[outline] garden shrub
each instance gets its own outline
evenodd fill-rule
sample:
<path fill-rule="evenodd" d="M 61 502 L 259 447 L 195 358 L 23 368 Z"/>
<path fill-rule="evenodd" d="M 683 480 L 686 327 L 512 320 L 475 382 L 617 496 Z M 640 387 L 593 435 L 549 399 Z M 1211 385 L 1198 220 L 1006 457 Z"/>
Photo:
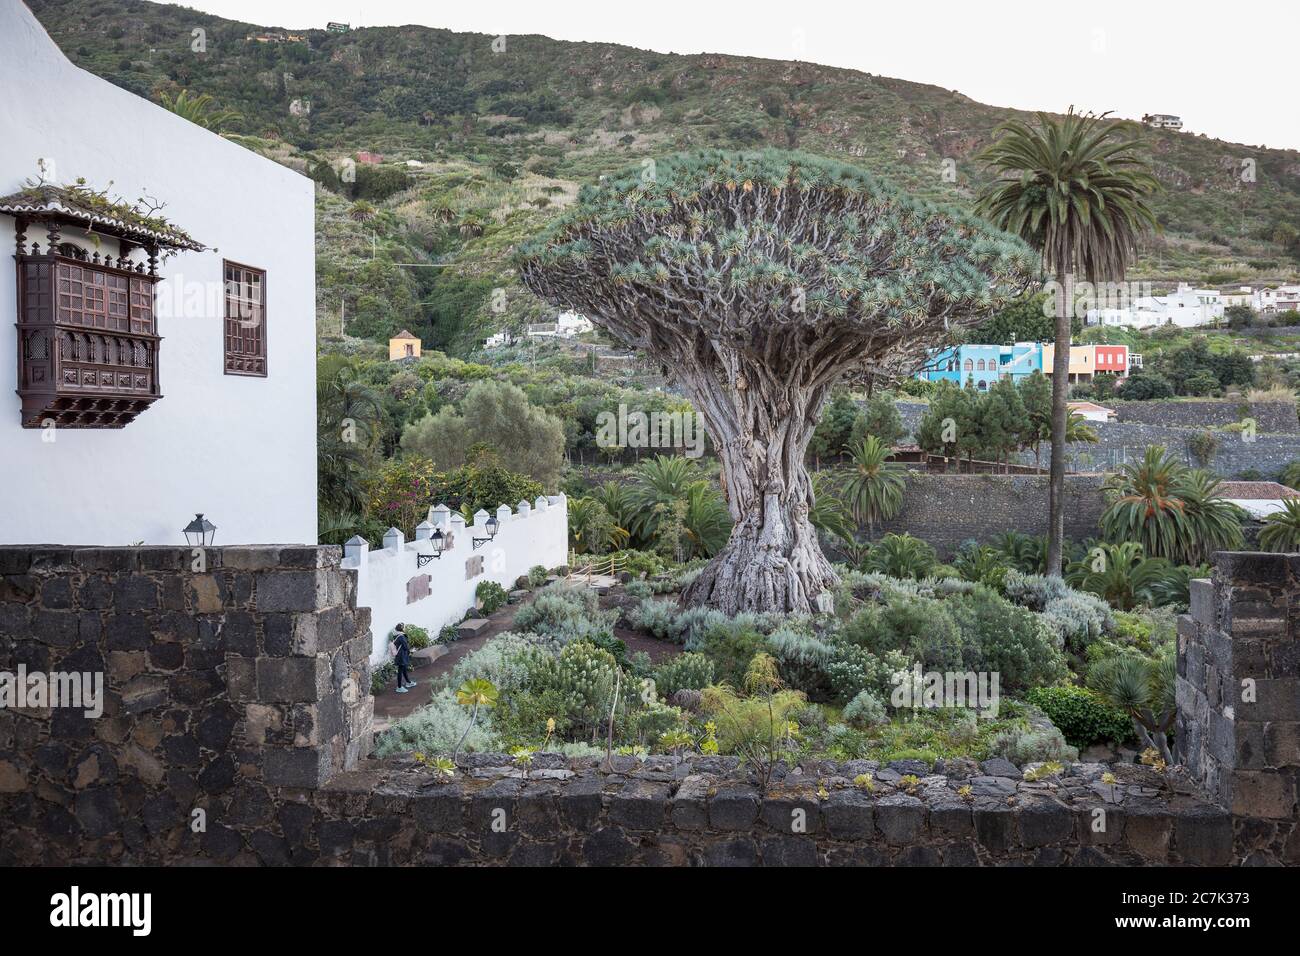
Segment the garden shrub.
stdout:
<path fill-rule="evenodd" d="M 528 582 L 530 587 L 535 588 L 540 587 L 546 583 L 548 576 L 546 568 L 540 565 L 535 565 L 528 570 Z"/>
<path fill-rule="evenodd" d="M 863 691 L 870 691 L 883 700 L 888 700 L 894 686 L 893 678 L 896 673 L 910 671 L 913 663 L 900 651 L 889 651 L 880 658 L 860 646 L 838 642 L 834 644 L 835 656 L 824 668 L 831 687 L 833 699 L 840 701 L 850 701 Z"/>
<path fill-rule="evenodd" d="M 714 681 L 714 664 L 706 655 L 688 652 L 679 655 L 654 668 L 653 675 L 658 693 L 665 698 L 670 698 L 679 690 L 702 690 Z"/>
<path fill-rule="evenodd" d="M 959 598 L 943 600 L 915 595 L 902 594 L 884 599 L 886 603 L 868 605 L 856 613 L 841 629 L 842 638 L 879 656 L 889 651 L 899 651 L 912 660 L 919 660 L 925 670 L 960 670 L 963 665 L 963 635 L 949 611 L 950 602 Z"/>
<path fill-rule="evenodd" d="M 705 689 L 700 708 L 717 724 L 715 732 L 720 753 L 731 754 L 761 750 L 774 738 L 779 739 L 787 736 L 786 727 L 792 720 L 794 713 L 805 706 L 805 698 L 800 692 L 789 690 L 776 691 L 769 698 L 764 696 L 741 697 L 730 686 L 714 685 Z"/>
<path fill-rule="evenodd" d="M 767 637 L 767 650 L 777 661 L 781 676 L 788 685 L 803 690 L 811 696 L 817 693 L 827 682 L 825 667 L 835 656 L 834 648 L 813 635 L 799 631 L 793 626 L 787 625 L 778 628 Z"/>
<path fill-rule="evenodd" d="M 1124 743 L 1133 737 L 1132 722 L 1128 715 L 1107 703 L 1094 691 L 1087 688 L 1070 685 L 1033 688 L 1026 696 L 1026 700 L 1043 711 L 1059 729 L 1067 742 L 1078 749 L 1097 743 Z"/>
<path fill-rule="evenodd" d="M 1029 763 L 1053 760 L 1063 763 L 1071 762 L 1077 759 L 1077 751 L 1067 743 L 1059 729 L 1049 726 L 1041 727 L 1013 726 L 1001 731 L 989 742 L 989 755 L 1002 757 L 1019 766 Z"/>
<path fill-rule="evenodd" d="M 856 695 L 845 707 L 842 715 L 845 722 L 852 726 L 865 728 L 886 722 L 888 718 L 886 707 L 882 700 L 871 691 L 863 690 Z"/>
<path fill-rule="evenodd" d="M 1003 578 L 1002 590 L 1008 599 L 1019 605 L 1034 611 L 1042 611 L 1050 601 L 1065 598 L 1076 592 L 1066 584 L 1062 578 L 1033 574 L 1026 574 L 1011 568 Z"/>
<path fill-rule="evenodd" d="M 667 565 L 659 554 L 652 552 L 633 549 L 627 549 L 614 553 L 614 558 L 623 562 L 626 570 L 635 578 L 643 578 L 662 573 L 667 569 Z"/>
<path fill-rule="evenodd" d="M 479 608 L 485 616 L 491 615 L 506 603 L 508 598 L 507 593 L 501 585 L 493 581 L 484 580 L 477 585 L 475 593 Z"/>
<path fill-rule="evenodd" d="M 646 599 L 651 597 L 656 593 L 653 587 L 649 582 L 642 580 L 633 580 L 624 585 L 624 593 L 630 597 L 641 599 Z"/>
<path fill-rule="evenodd" d="M 503 696 L 523 690 L 528 680 L 528 664 L 524 653 L 536 644 L 529 636 L 506 632 L 490 639 L 481 647 L 457 661 L 450 672 L 447 683 L 451 689 L 459 687 L 467 680 L 481 678 L 490 681 Z"/>
<path fill-rule="evenodd" d="M 676 603 L 668 600 L 658 600 L 646 598 L 628 614 L 628 619 L 632 626 L 658 639 L 674 642 L 679 642 L 681 635 L 681 629 L 678 622 L 678 609 Z"/>
<path fill-rule="evenodd" d="M 1093 594 L 1076 591 L 1068 595 L 1049 600 L 1042 612 L 1042 620 L 1059 635 L 1064 645 L 1077 653 L 1083 653 L 1087 646 L 1099 639 L 1114 626 L 1113 612 L 1107 602 Z"/>
<path fill-rule="evenodd" d="M 430 755 L 451 753 L 456 743 L 469 724 L 470 711 L 457 703 L 454 692 L 448 688 L 432 695 L 429 703 L 407 716 L 396 721 L 379 739 L 375 752 L 380 757 L 407 751 L 419 751 Z M 468 734 L 461 751 L 491 751 L 499 748 L 498 740 L 491 728 L 492 713 L 480 710 L 478 721 Z"/>
<path fill-rule="evenodd" d="M 1053 683 L 1065 675 L 1066 669 L 1057 634 L 1037 615 L 1004 599 L 987 588 L 977 587 L 972 593 L 948 598 L 945 602 L 964 637 L 966 652 L 965 669 L 1000 673 L 1000 692 L 1004 694 L 1019 692 L 1036 685 Z"/>
<path fill-rule="evenodd" d="M 736 685 L 740 684 L 754 656 L 766 648 L 766 638 L 760 631 L 739 621 L 740 617 L 729 621 L 723 616 L 725 623 L 717 623 L 709 626 L 688 645 L 688 649 L 704 654 L 715 663 L 715 679 Z"/>
<path fill-rule="evenodd" d="M 425 628 L 410 624 L 405 624 L 404 629 L 407 636 L 409 647 L 413 650 L 423 649 L 431 646 L 432 642 L 427 630 Z"/>
<path fill-rule="evenodd" d="M 542 694 L 553 692 L 558 695 L 562 713 L 580 734 L 597 730 L 603 718 L 608 718 L 618 667 L 612 654 L 591 644 L 578 642 L 565 645 L 557 656 L 540 649 L 531 650 L 528 657 L 529 670 L 528 683 L 530 692 Z M 624 679 L 619 708 L 625 708 L 633 695 L 633 688 Z"/>
<path fill-rule="evenodd" d="M 581 620 L 604 621 L 613 616 L 600 611 L 597 597 L 592 589 L 558 583 L 543 591 L 516 613 L 513 626 L 519 631 L 530 631 L 550 637 L 555 637 L 566 623 L 571 624 Z"/>
<path fill-rule="evenodd" d="M 371 671 L 371 694 L 376 695 L 382 693 L 389 681 L 396 676 L 396 665 L 394 661 L 388 660 Z"/>

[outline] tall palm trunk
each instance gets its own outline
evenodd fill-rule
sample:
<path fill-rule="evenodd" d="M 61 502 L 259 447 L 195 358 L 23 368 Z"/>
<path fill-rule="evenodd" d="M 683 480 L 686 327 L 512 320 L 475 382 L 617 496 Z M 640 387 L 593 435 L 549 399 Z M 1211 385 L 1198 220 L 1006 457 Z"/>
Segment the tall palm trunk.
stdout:
<path fill-rule="evenodd" d="M 1061 572 L 1064 533 L 1064 491 L 1068 380 L 1071 342 L 1071 312 L 1073 308 L 1074 275 L 1070 271 L 1057 274 L 1058 291 L 1055 320 L 1055 343 L 1053 367 L 1051 448 L 1049 470 L 1049 532 L 1047 566 L 1047 575 L 1059 577 Z"/>

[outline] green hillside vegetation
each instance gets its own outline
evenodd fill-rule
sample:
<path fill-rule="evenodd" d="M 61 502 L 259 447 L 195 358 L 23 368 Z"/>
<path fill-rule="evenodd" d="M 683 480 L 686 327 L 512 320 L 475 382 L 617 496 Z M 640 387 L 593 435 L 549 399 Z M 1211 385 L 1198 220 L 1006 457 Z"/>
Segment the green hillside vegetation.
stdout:
<path fill-rule="evenodd" d="M 214 108 L 237 113 L 221 129 L 237 141 L 318 180 L 318 289 L 321 336 L 338 335 L 341 310 L 350 336 L 379 340 L 406 326 L 432 347 L 464 356 L 484 333 L 547 318 L 542 306 L 517 283 L 506 252 L 574 199 L 579 185 L 647 158 L 694 146 L 794 148 L 853 161 L 920 197 L 967 204 L 990 174 L 971 159 L 1001 122 L 1024 113 L 974 102 L 957 91 L 812 64 L 720 55 L 667 55 L 610 44 L 568 43 L 537 36 L 509 36 L 504 52 L 493 52 L 492 37 L 414 26 L 360 29 L 343 34 L 298 30 L 306 42 L 256 42 L 248 36 L 282 30 L 135 0 L 30 0 L 34 11 L 72 61 L 155 102 L 166 96 L 210 94 Z M 1140 132 L 1166 190 L 1154 201 L 1164 232 L 1146 243 L 1131 279 L 1251 282 L 1284 280 L 1300 272 L 1300 153 L 1232 144 L 1200 136 L 1145 129 Z M 358 164 L 353 178 L 342 165 L 363 149 L 383 155 L 382 165 Z M 1255 182 L 1242 182 L 1242 160 L 1255 162 Z M 195 29 L 205 31 L 206 52 L 193 51 Z"/>

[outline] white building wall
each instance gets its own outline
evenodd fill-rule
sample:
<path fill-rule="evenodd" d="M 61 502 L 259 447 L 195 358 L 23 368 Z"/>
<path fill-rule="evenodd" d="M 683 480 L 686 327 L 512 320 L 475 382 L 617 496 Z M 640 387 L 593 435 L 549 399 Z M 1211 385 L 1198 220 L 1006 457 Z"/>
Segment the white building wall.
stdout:
<path fill-rule="evenodd" d="M 42 429 L 21 429 L 16 382 L 14 219 L 0 215 L 0 486 L 0 543 L 183 544 L 181 530 L 200 510 L 217 526 L 216 543 L 316 543 L 314 184 L 308 179 L 71 65 L 20 0 L 0 1 L 0 196 L 15 193 L 38 174 L 38 159 L 51 160 L 60 186 L 84 177 L 88 185 L 131 201 L 146 194 L 167 204 L 162 214 L 209 248 L 203 253 L 178 253 L 159 268 L 159 373 L 162 397 L 123 430 L 65 430 L 44 442 Z M 223 375 L 223 321 L 220 294 L 224 258 L 267 270 L 267 378 Z M 167 311 L 182 282 L 186 308 Z M 26 237 L 45 246 L 44 228 L 33 226 Z M 66 229 L 64 240 L 76 241 L 80 230 Z"/>
<path fill-rule="evenodd" d="M 375 549 L 346 547 L 342 568 L 357 572 L 357 606 L 371 608 L 372 665 L 387 659 L 388 634 L 399 621 L 427 629 L 434 638 L 444 625 L 459 622 L 476 601 L 475 589 L 484 580 L 495 581 L 508 591 L 514 587 L 514 581 L 538 564 L 548 569 L 565 564 L 568 559 L 567 498 L 559 495 L 539 499 L 530 506 L 515 510 L 503 505 L 496 514 L 500 526 L 494 539 L 474 549 L 472 538 L 488 536 L 484 526 L 466 525 L 459 515 L 451 512 L 449 521 L 440 528 L 444 534 L 451 528 L 453 545 L 422 568 L 417 567 L 417 554 L 434 551 L 429 540 L 405 540 L 393 548 Z M 408 603 L 408 583 L 420 575 L 428 575 L 428 595 Z M 482 572 L 475 573 L 474 559 L 482 558 Z"/>

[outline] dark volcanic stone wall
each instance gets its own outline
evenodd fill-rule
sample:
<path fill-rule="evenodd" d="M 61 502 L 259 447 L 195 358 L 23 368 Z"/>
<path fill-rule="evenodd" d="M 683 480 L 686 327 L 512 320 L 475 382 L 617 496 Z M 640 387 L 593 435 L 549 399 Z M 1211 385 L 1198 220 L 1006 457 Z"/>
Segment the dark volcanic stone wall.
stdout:
<path fill-rule="evenodd" d="M 1300 620 L 1297 616 L 1297 597 L 1300 593 L 1300 556 L 1263 553 L 1220 553 L 1212 579 L 1193 581 L 1190 612 L 1179 619 L 1177 695 L 1176 757 L 1211 798 L 1237 815 L 1252 817 L 1249 825 L 1239 827 L 1240 848 L 1252 862 L 1279 859 L 1300 863 L 1300 817 L 1296 808 L 1300 775 Z"/>
<path fill-rule="evenodd" d="M 208 548 L 206 570 L 194 572 L 189 549 L 0 548 L 0 672 L 101 671 L 108 686 L 103 716 L 94 719 L 66 707 L 0 708 L 0 865 L 71 864 L 542 865 L 1196 865 L 1300 862 L 1296 802 L 1297 656 L 1292 606 L 1300 595 L 1299 556 L 1223 555 L 1212 593 L 1198 585 L 1191 623 L 1180 625 L 1178 740 L 1187 768 L 1073 764 L 1037 779 L 1004 760 L 893 763 L 812 761 L 776 771 L 766 792 L 731 758 L 614 757 L 612 766 L 539 753 L 525 766 L 501 754 L 471 754 L 450 781 L 410 758 L 369 759 L 373 701 L 368 692 L 369 614 L 355 608 L 354 577 L 340 570 L 337 547 Z M 1258 681 L 1258 703 L 1228 707 L 1242 674 Z"/>
<path fill-rule="evenodd" d="M 970 538 L 983 543 L 1008 529 L 1043 536 L 1048 532 L 1048 480 L 1046 475 L 975 475 L 937 474 L 909 471 L 901 512 L 883 525 L 884 532 L 908 532 L 931 543 L 943 558 Z M 1098 522 L 1106 504 L 1101 491 L 1105 478 L 1101 475 L 1071 475 L 1066 478 L 1065 535 L 1077 541 L 1098 535 Z"/>
<path fill-rule="evenodd" d="M 205 572 L 192 572 L 193 553 L 187 548 L 0 548 L 0 671 L 103 673 L 106 699 L 103 716 L 88 719 L 80 708 L 0 709 L 0 864 L 77 861 L 153 860 L 213 857 L 268 841 L 272 827 L 283 834 L 297 808 L 287 794 L 316 787 L 356 764 L 370 751 L 373 701 L 369 693 L 369 611 L 355 609 L 354 576 L 339 571 L 339 548 L 298 547 L 207 548 Z M 197 810 L 206 818 L 206 833 L 191 832 Z"/>

